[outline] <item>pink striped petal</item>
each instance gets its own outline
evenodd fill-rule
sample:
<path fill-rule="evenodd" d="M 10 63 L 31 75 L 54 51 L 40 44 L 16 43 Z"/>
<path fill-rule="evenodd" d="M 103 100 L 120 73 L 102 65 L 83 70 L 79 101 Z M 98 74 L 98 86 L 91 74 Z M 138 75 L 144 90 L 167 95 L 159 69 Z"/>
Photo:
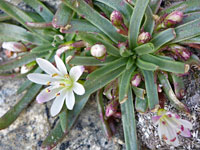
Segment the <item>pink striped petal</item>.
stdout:
<path fill-rule="evenodd" d="M 162 116 L 153 116 L 152 119 L 153 122 L 156 126 L 158 124 L 159 120 L 161 117 Z"/>

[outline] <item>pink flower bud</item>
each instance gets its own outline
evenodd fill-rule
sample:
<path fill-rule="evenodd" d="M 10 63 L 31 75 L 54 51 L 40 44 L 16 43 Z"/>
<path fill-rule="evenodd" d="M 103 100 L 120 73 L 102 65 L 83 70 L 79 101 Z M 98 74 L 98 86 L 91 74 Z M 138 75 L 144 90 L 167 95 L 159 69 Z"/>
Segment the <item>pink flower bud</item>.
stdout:
<path fill-rule="evenodd" d="M 135 74 L 132 79 L 131 82 L 132 86 L 137 86 L 135 87 L 139 86 L 139 85 L 141 81 L 141 75 L 139 74 Z"/>
<path fill-rule="evenodd" d="M 169 46 L 169 50 L 171 51 L 181 59 L 185 61 L 187 61 L 191 56 L 191 52 L 186 48 L 182 46 L 175 44 L 173 44 Z"/>
<path fill-rule="evenodd" d="M 117 109 L 119 104 L 118 100 L 114 100 L 112 101 L 107 105 L 106 110 L 106 117 L 110 117 L 111 116 L 117 112 Z"/>
<path fill-rule="evenodd" d="M 120 12 L 116 10 L 112 12 L 110 16 L 110 19 L 113 25 L 117 27 L 121 26 L 123 23 L 123 18 Z"/>
<path fill-rule="evenodd" d="M 151 36 L 149 32 L 141 32 L 143 33 L 139 34 L 138 39 L 138 44 L 143 44 L 149 42 L 151 38 Z"/>
<path fill-rule="evenodd" d="M 170 27 L 176 24 L 181 22 L 183 18 L 183 12 L 179 11 L 175 11 L 171 13 L 165 18 L 164 23 L 164 24 L 166 27 Z"/>
<path fill-rule="evenodd" d="M 100 44 L 96 44 L 92 46 L 90 50 L 92 56 L 97 57 L 95 58 L 100 58 L 104 56 L 105 56 L 106 52 L 106 47 L 104 45 Z"/>
<path fill-rule="evenodd" d="M 23 52 L 27 51 L 27 49 L 22 43 L 16 42 L 3 42 L 2 47 L 3 48 L 13 52 Z"/>

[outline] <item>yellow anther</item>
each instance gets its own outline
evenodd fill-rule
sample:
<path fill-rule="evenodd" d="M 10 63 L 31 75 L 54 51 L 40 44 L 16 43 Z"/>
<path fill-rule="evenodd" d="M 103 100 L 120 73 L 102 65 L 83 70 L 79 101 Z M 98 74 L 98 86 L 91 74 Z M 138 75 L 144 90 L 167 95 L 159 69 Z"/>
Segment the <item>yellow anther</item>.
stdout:
<path fill-rule="evenodd" d="M 56 93 L 56 96 L 60 96 L 60 93 Z"/>
<path fill-rule="evenodd" d="M 51 83 L 52 82 L 47 82 L 47 85 L 50 85 Z"/>
<path fill-rule="evenodd" d="M 51 75 L 53 76 L 52 77 L 58 76 L 58 74 L 56 73 Z"/>
<path fill-rule="evenodd" d="M 63 83 L 58 84 L 63 87 L 65 87 L 65 84 Z"/>
<path fill-rule="evenodd" d="M 69 78 L 69 75 L 67 74 L 65 74 L 64 77 Z"/>
<path fill-rule="evenodd" d="M 48 93 L 52 90 L 47 89 L 46 88 L 46 92 Z"/>

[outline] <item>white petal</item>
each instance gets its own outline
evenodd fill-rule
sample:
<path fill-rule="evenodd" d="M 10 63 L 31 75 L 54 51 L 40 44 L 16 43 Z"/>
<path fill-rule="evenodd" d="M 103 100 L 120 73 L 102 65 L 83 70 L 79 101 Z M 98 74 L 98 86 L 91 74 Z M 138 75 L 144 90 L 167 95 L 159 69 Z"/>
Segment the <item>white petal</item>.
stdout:
<path fill-rule="evenodd" d="M 57 115 L 61 110 L 63 105 L 66 93 L 66 89 L 63 89 L 60 93 L 60 95 L 56 97 L 56 98 L 53 103 L 50 110 L 51 116 L 53 116 L 53 117 Z"/>
<path fill-rule="evenodd" d="M 77 95 L 83 95 L 85 93 L 85 89 L 84 89 L 83 85 L 79 84 L 81 83 L 75 82 L 74 81 L 73 90 Z"/>
<path fill-rule="evenodd" d="M 59 74 L 61 73 L 57 70 L 58 69 L 54 67 L 50 62 L 46 60 L 41 58 L 37 58 L 36 60 L 38 65 L 39 65 L 39 67 L 47 73 L 51 75 L 56 73 Z"/>
<path fill-rule="evenodd" d="M 183 119 L 180 119 L 179 121 L 181 125 L 183 125 L 185 128 L 192 129 L 192 125 L 191 122 L 188 121 Z"/>
<path fill-rule="evenodd" d="M 72 110 L 74 106 L 75 102 L 75 98 L 74 94 L 72 90 L 68 91 L 67 90 L 66 99 L 66 105 L 69 110 Z"/>
<path fill-rule="evenodd" d="M 70 74 L 70 77 L 75 81 L 77 81 L 80 77 L 82 74 L 84 70 L 84 67 L 82 66 L 74 66 L 76 67 L 72 67 L 69 74 Z"/>
<path fill-rule="evenodd" d="M 67 71 L 66 67 L 62 60 L 61 60 L 59 56 L 55 55 L 54 60 L 55 58 L 56 65 L 58 69 L 63 75 L 68 74 Z"/>
<path fill-rule="evenodd" d="M 50 76 L 45 74 L 35 73 L 30 73 L 32 74 L 28 74 L 27 77 L 29 80 L 35 83 L 39 84 L 46 85 L 50 82 L 52 82 L 56 81 L 56 79 Z"/>
<path fill-rule="evenodd" d="M 48 87 L 41 91 L 39 94 L 36 98 L 37 102 L 39 103 L 43 103 L 51 100 L 56 97 L 56 93 L 57 93 L 63 88 L 55 88 L 51 86 L 52 87 Z"/>
<path fill-rule="evenodd" d="M 153 122 L 156 126 L 159 122 L 159 119 L 163 116 L 153 116 L 152 119 Z"/>

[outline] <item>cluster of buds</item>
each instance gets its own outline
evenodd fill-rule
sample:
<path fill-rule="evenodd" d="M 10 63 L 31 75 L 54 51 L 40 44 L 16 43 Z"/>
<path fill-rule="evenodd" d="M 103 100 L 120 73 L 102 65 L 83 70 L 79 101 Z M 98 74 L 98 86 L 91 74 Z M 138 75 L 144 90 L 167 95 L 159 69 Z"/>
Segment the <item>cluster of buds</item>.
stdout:
<path fill-rule="evenodd" d="M 148 32 L 143 32 L 139 34 L 138 39 L 138 43 L 139 45 L 149 42 L 151 39 L 151 34 Z"/>
<path fill-rule="evenodd" d="M 105 112 L 106 117 L 110 117 L 115 115 L 117 112 L 117 108 L 118 110 L 119 103 L 118 99 L 115 99 L 111 101 L 106 107 L 106 114 Z"/>
<path fill-rule="evenodd" d="M 141 82 L 141 78 L 142 79 L 140 74 L 138 73 L 136 73 L 133 77 L 131 81 L 132 86 L 138 87 Z"/>
<path fill-rule="evenodd" d="M 174 114 L 163 109 L 160 109 L 157 114 L 157 116 L 152 117 L 152 119 L 156 126 L 157 124 L 158 126 L 158 134 L 160 138 L 161 139 L 165 140 L 166 143 L 175 146 L 179 146 L 178 135 L 181 135 L 185 137 L 191 137 L 191 135 L 190 130 L 192 129 L 192 125 L 189 121 L 181 119 L 177 114 Z"/>
<path fill-rule="evenodd" d="M 106 53 L 106 47 L 102 44 L 96 44 L 92 46 L 90 50 L 91 55 L 98 59 L 103 60 L 101 59 L 105 59 Z"/>
<path fill-rule="evenodd" d="M 121 13 L 118 11 L 116 10 L 112 12 L 110 16 L 110 19 L 112 23 L 117 29 L 118 32 L 125 35 L 128 35 L 128 29 L 124 23 L 123 17 Z"/>
<path fill-rule="evenodd" d="M 190 51 L 186 48 L 182 46 L 175 44 L 173 44 L 169 46 L 168 50 L 172 52 L 180 59 L 184 61 L 187 61 L 191 56 L 192 55 Z"/>
<path fill-rule="evenodd" d="M 17 53 L 23 52 L 27 51 L 27 49 L 24 44 L 23 44 L 19 42 L 3 42 L 2 47 L 3 48 L 9 51 Z"/>
<path fill-rule="evenodd" d="M 165 29 L 166 28 L 171 27 L 181 22 L 183 18 L 183 12 L 179 11 L 175 11 L 166 16 L 164 20 L 163 19 L 162 23 L 157 26 L 157 30 L 161 29 Z"/>

